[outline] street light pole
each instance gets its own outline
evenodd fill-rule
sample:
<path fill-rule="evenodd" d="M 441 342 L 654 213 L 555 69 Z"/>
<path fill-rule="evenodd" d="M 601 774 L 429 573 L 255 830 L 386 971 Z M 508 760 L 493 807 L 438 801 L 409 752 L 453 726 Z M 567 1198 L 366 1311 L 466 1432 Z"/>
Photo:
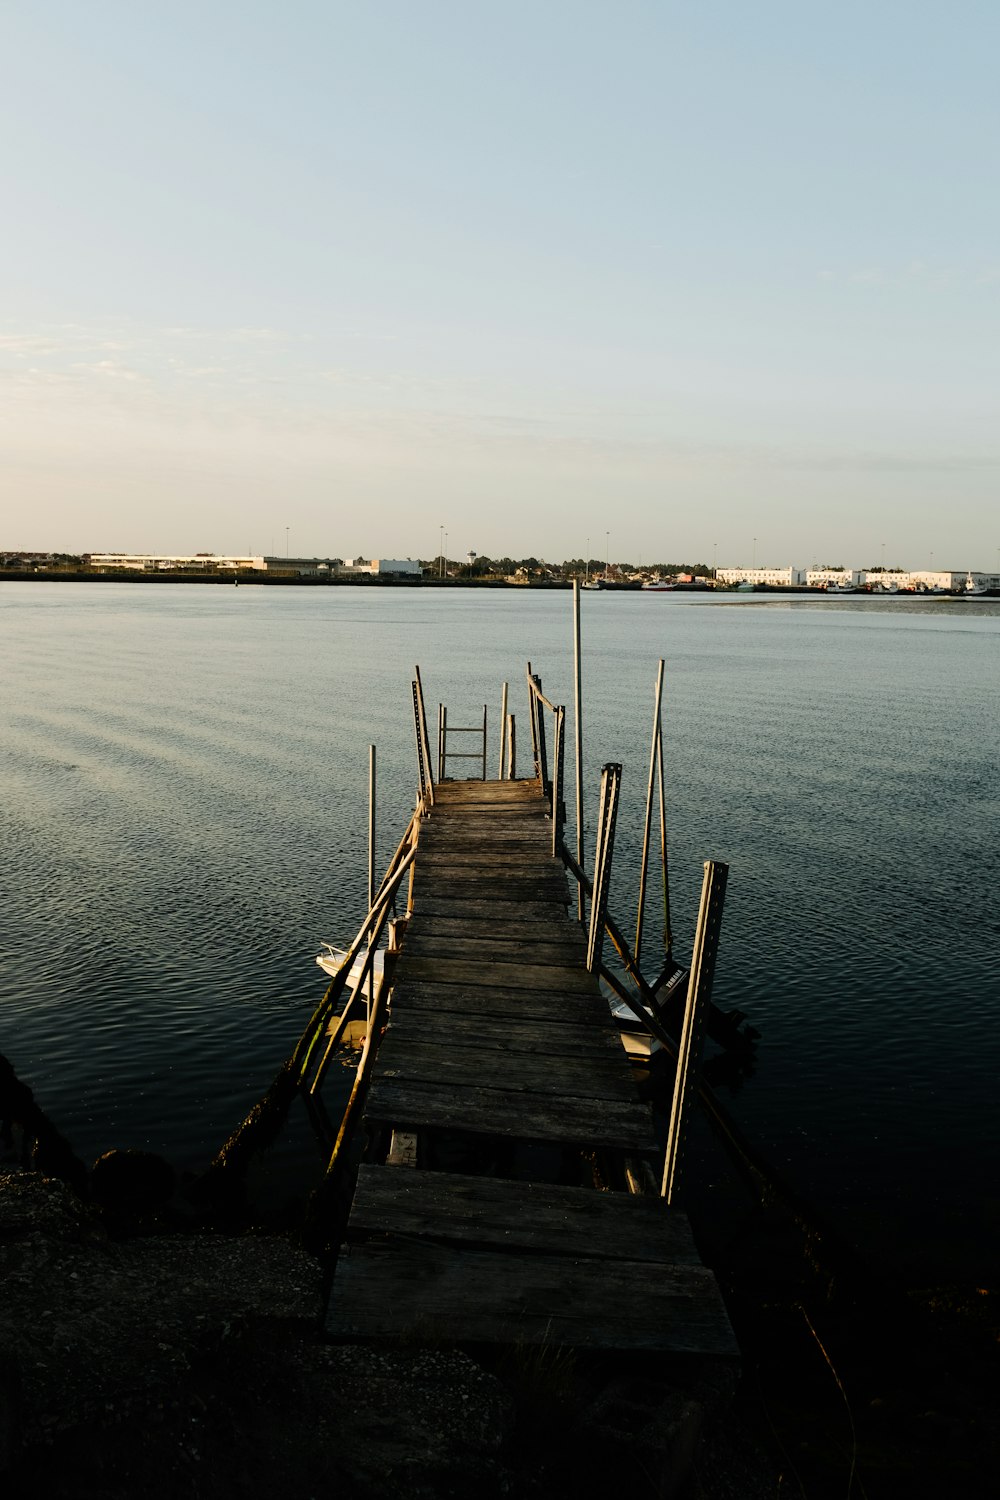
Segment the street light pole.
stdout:
<path fill-rule="evenodd" d="M 288 560 L 289 554 L 289 528 L 286 524 L 285 531 L 286 529 L 286 560 Z"/>

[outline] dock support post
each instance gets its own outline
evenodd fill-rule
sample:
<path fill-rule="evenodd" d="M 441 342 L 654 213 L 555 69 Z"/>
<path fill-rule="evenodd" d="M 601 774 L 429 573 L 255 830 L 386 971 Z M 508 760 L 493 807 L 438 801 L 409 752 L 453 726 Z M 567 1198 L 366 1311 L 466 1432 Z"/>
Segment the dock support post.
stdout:
<path fill-rule="evenodd" d="M 482 764 L 482 780 L 486 782 L 487 760 L 487 705 L 484 703 L 483 714 L 483 741 Z"/>
<path fill-rule="evenodd" d="M 500 721 L 500 737 L 499 758 L 498 779 L 503 780 L 505 775 L 505 759 L 507 743 L 508 682 L 505 681 L 502 686 Z"/>
<path fill-rule="evenodd" d="M 633 947 L 633 954 L 638 964 L 641 957 L 641 944 L 644 913 L 655 776 L 660 744 L 661 708 L 664 667 L 664 660 L 660 658 L 655 687 L 655 700 L 643 837 L 635 939 Z"/>
<path fill-rule="evenodd" d="M 537 714 L 535 698 L 533 690 L 534 679 L 529 660 L 527 667 L 528 700 L 529 718 L 529 728 L 531 737 L 532 759 L 536 776 L 539 776 L 539 758 Z"/>
<path fill-rule="evenodd" d="M 657 743 L 660 839 L 663 906 L 663 935 L 664 951 L 668 967 L 672 961 L 673 947 L 673 938 L 670 905 L 667 829 L 665 807 L 665 782 L 662 728 L 661 723 L 658 728 Z"/>
<path fill-rule="evenodd" d="M 555 718 L 554 741 L 554 757 L 551 810 L 552 824 L 552 854 L 554 858 L 559 856 L 563 821 L 564 748 L 564 738 L 565 708 L 561 705 L 557 710 Z"/>
<path fill-rule="evenodd" d="M 581 668 L 580 592 L 579 579 L 573 580 L 574 662 L 574 708 L 576 828 L 576 862 L 582 871 L 584 865 L 583 769 L 582 685 Z M 585 897 L 582 885 L 577 884 L 578 920 L 582 924 L 585 917 Z"/>
<path fill-rule="evenodd" d="M 671 1204 L 675 1199 L 686 1136 L 689 1108 L 698 1086 L 697 1078 L 711 993 L 721 928 L 722 912 L 729 867 L 722 862 L 705 861 L 703 885 L 689 979 L 686 1007 L 679 1046 L 675 1081 L 661 1189 L 661 1195 Z"/>
<path fill-rule="evenodd" d="M 507 736 L 508 758 L 507 779 L 512 781 L 516 779 L 516 729 L 515 716 L 512 712 L 508 717 L 508 732 Z"/>
<path fill-rule="evenodd" d="M 376 803 L 376 746 L 370 743 L 369 750 L 369 812 L 368 835 L 368 904 L 369 910 L 374 906 L 376 889 L 375 882 Z M 367 1015 L 369 1022 L 374 1003 L 374 975 L 373 970 L 370 975 L 367 1002 Z M 373 926 L 369 931 L 369 941 L 372 941 Z"/>
<path fill-rule="evenodd" d="M 592 972 L 600 971 L 615 832 L 622 771 L 622 764 L 608 763 L 602 769 L 602 773 L 595 853 L 595 866 L 592 890 L 587 962 L 587 968 Z"/>
<path fill-rule="evenodd" d="M 433 806 L 434 801 L 432 764 L 420 669 L 416 665 L 414 679 L 411 685 L 413 699 L 415 732 L 420 792 L 421 798 L 427 806 Z"/>

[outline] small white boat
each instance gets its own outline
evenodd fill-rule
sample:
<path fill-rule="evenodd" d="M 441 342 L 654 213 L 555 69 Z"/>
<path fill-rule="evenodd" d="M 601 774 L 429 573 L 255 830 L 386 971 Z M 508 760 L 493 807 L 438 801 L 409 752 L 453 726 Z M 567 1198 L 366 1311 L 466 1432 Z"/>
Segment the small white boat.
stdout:
<path fill-rule="evenodd" d="M 328 943 L 323 943 L 324 951 L 317 956 L 314 962 L 333 978 L 343 969 L 349 955 L 349 951 Z M 360 979 L 366 955 L 362 951 L 356 959 L 348 975 L 348 983 L 354 986 Z M 372 966 L 375 978 L 376 988 L 381 980 L 384 969 L 385 950 L 380 949 L 375 952 Z"/>
<path fill-rule="evenodd" d="M 619 998 L 610 995 L 609 1002 L 612 1018 L 619 1028 L 621 1042 L 631 1062 L 641 1065 L 647 1064 L 663 1050 L 663 1044 L 646 1029 L 628 1004 Z M 677 990 L 685 988 L 688 978 L 688 970 L 679 968 L 672 975 L 660 992 L 659 1004 L 665 1003 Z"/>
<path fill-rule="evenodd" d="M 663 592 L 676 590 L 678 584 L 663 580 L 659 578 L 646 581 L 642 584 L 642 591 L 655 592 Z"/>
<path fill-rule="evenodd" d="M 986 595 L 987 589 L 985 584 L 976 581 L 970 571 L 968 574 L 964 587 L 959 597 L 964 598 L 976 598 Z"/>

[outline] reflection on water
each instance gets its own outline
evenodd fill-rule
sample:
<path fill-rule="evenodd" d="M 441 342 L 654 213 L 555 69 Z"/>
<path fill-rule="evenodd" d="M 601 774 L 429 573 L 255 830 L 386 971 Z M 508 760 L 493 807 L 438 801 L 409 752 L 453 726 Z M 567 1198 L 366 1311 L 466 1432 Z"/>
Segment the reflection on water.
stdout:
<path fill-rule="evenodd" d="M 570 606 L 567 594 L 174 588 L 24 584 L 0 587 L 0 635 L 6 708 L 0 733 L 6 789 L 0 812 L 4 850 L 0 1045 L 84 1157 L 117 1144 L 161 1149 L 179 1166 L 201 1164 L 272 1077 L 322 990 L 317 944 L 351 936 L 364 912 L 367 743 L 379 745 L 380 864 L 388 859 L 411 809 L 415 782 L 408 694 L 413 661 L 421 662 L 430 712 L 442 697 L 456 719 L 487 702 L 494 729 L 504 677 L 523 725 L 523 664 L 530 658 L 552 700 L 572 704 Z M 755 1076 L 731 1102 L 744 1127 L 805 1190 L 870 1235 L 922 1233 L 929 1213 L 967 1246 L 985 1246 L 997 1229 L 995 1083 L 1000 1047 L 993 1021 L 1000 984 L 997 931 L 1000 602 L 589 594 L 584 599 L 586 784 L 592 817 L 601 763 L 620 759 L 626 767 L 611 908 L 628 930 L 634 910 L 656 658 L 666 657 L 665 736 L 675 923 L 680 950 L 690 943 L 704 857 L 731 862 L 717 1001 L 746 1011 L 761 1034 Z"/>

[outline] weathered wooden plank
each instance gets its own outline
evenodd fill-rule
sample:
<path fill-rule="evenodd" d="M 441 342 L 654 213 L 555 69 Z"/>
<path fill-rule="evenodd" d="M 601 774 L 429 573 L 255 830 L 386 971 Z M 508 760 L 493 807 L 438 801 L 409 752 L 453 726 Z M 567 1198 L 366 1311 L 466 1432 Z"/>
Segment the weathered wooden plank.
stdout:
<path fill-rule="evenodd" d="M 414 901 L 414 912 L 423 924 L 424 918 L 460 920 L 471 919 L 491 921 L 498 925 L 519 924 L 530 925 L 543 922 L 554 924 L 557 930 L 571 929 L 584 932 L 567 912 L 562 903 L 540 902 L 526 902 L 504 899 L 502 892 L 498 892 L 498 899 L 455 900 L 439 893 L 425 893 L 415 886 Z"/>
<path fill-rule="evenodd" d="M 430 1171 L 404 1171 L 364 1164 L 360 1169 L 348 1230 L 350 1235 L 412 1234 L 446 1243 L 469 1243 L 488 1249 L 582 1257 L 694 1265 L 701 1264 L 686 1215 L 666 1205 L 663 1199 L 597 1191 L 591 1188 L 523 1182 Z"/>
<path fill-rule="evenodd" d="M 480 875 L 476 870 L 451 868 L 422 871 L 418 869 L 415 884 L 425 895 L 441 896 L 447 894 L 453 897 L 457 894 L 474 899 L 483 899 L 492 894 L 503 893 L 507 899 L 519 898 L 531 903 L 548 902 L 567 907 L 570 899 L 567 884 L 554 876 L 546 877 L 529 872 L 506 878 L 501 884 L 493 875 Z"/>
<path fill-rule="evenodd" d="M 365 1112 L 367 1122 L 410 1128 L 441 1128 L 522 1140 L 550 1141 L 585 1147 L 610 1147 L 655 1152 L 649 1108 L 636 1103 L 600 1099 L 595 1101 L 555 1092 L 545 1095 L 448 1083 L 444 1085 L 387 1078 L 379 1070 L 372 1080 Z"/>
<path fill-rule="evenodd" d="M 525 883 L 542 885 L 558 894 L 566 886 L 560 866 L 543 864 L 539 858 L 525 855 L 512 856 L 508 855 L 494 856 L 488 849 L 479 854 L 474 850 L 470 853 L 450 851 L 422 861 L 417 871 L 417 879 L 439 881 L 443 878 L 464 883 L 474 880 L 488 881 L 492 892 L 499 894 L 509 888 L 517 892 Z"/>
<path fill-rule="evenodd" d="M 403 1011 L 450 1013 L 474 1016 L 484 1014 L 497 1018 L 549 1020 L 575 1028 L 581 1025 L 593 1025 L 609 1031 L 609 1012 L 607 1003 L 599 993 L 585 990 L 514 989 L 500 985 L 430 982 L 407 976 L 401 967 L 394 984 L 391 1007 L 394 1016 Z"/>
<path fill-rule="evenodd" d="M 501 872 L 525 870 L 525 855 L 523 851 L 498 850 L 492 843 L 481 847 L 477 842 L 459 835 L 447 844 L 429 848 L 419 847 L 419 870 L 432 869 L 442 866 L 463 868 L 469 866 Z M 562 863 L 543 853 L 532 863 L 532 869 L 544 874 L 554 871 L 565 879 Z"/>
<path fill-rule="evenodd" d="M 554 1090 L 562 1096 L 590 1100 L 614 1100 L 626 1103 L 637 1102 L 636 1090 L 623 1048 L 618 1055 L 592 1054 L 584 1058 L 566 1057 L 558 1059 L 510 1053 L 497 1048 L 483 1050 L 455 1044 L 445 1049 L 394 1034 L 391 1023 L 378 1051 L 378 1075 L 380 1079 L 445 1085 L 456 1084 L 501 1090 L 506 1093 L 548 1096 Z"/>
<path fill-rule="evenodd" d="M 339 1260 L 325 1329 L 336 1338 L 390 1337 L 439 1342 L 525 1343 L 736 1358 L 738 1351 L 713 1274 L 702 1267 L 687 1265 L 644 1267 L 637 1263 L 543 1255 L 511 1256 L 498 1251 L 456 1250 L 409 1239 L 348 1247 Z"/>
<path fill-rule="evenodd" d="M 408 955 L 423 957 L 459 957 L 464 961 L 476 961 L 491 965 L 497 962 L 563 967 L 585 961 L 586 952 L 581 939 L 571 935 L 551 941 L 523 940 L 497 932 L 491 936 L 478 936 L 471 933 L 447 934 L 425 926 L 422 931 L 416 931 L 406 937 L 403 952 Z"/>
<path fill-rule="evenodd" d="M 499 962 L 486 966 L 456 958 L 421 957 L 404 950 L 397 971 L 401 979 L 466 985 L 473 988 L 488 977 L 494 985 L 509 988 L 520 988 L 542 993 L 551 988 L 562 991 L 597 992 L 597 981 L 588 971 L 570 966 L 536 966 Z"/>
<path fill-rule="evenodd" d="M 435 1045 L 444 1050 L 454 1045 L 487 1049 L 500 1048 L 511 1054 L 525 1053 L 541 1057 L 586 1056 L 603 1053 L 617 1056 L 624 1051 L 619 1035 L 599 1025 L 574 1026 L 565 1016 L 557 1020 L 519 1019 L 464 1012 L 440 1012 L 435 1009 L 415 1010 L 404 1007 L 392 1007 L 392 1028 L 398 1036 Z"/>
<path fill-rule="evenodd" d="M 491 912 L 468 912 L 461 908 L 448 915 L 419 911 L 419 922 L 413 925 L 413 931 L 422 937 L 485 939 L 498 936 L 504 940 L 531 944 L 535 942 L 566 945 L 577 942 L 586 954 L 586 938 L 578 924 L 572 921 L 561 906 L 556 906 L 548 917 L 536 916 L 530 919 L 518 920 L 522 909 L 518 903 L 508 903 L 510 916 L 496 923 Z"/>
<path fill-rule="evenodd" d="M 472 802 L 495 802 L 499 803 L 523 800 L 544 801 L 537 780 L 492 780 L 448 778 L 435 785 L 435 796 L 440 791 L 442 803 L 453 805 L 466 805 Z"/>
<path fill-rule="evenodd" d="M 429 849 L 445 846 L 459 838 L 484 846 L 496 841 L 498 847 L 507 844 L 514 846 L 532 846 L 542 849 L 550 845 L 551 827 L 548 820 L 534 815 L 520 814 L 515 818 L 474 820 L 447 816 L 432 826 L 428 823 L 421 831 L 418 847 Z"/>

